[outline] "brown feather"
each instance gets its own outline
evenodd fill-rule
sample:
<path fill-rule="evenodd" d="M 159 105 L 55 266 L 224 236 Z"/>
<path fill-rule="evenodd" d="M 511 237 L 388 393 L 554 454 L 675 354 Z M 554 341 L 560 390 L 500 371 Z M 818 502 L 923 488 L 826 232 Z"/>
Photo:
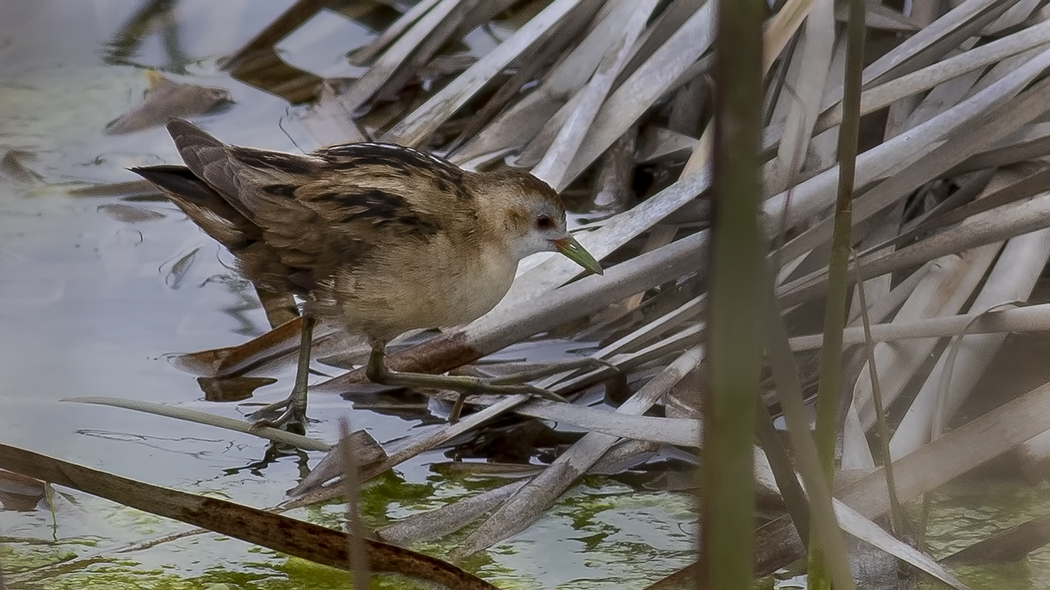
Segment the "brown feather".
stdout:
<path fill-rule="evenodd" d="M 236 256 L 245 275 L 269 287 L 309 296 L 312 313 L 339 317 L 350 328 L 381 342 L 409 329 L 458 324 L 473 320 L 493 307 L 508 289 L 521 254 L 517 245 L 531 230 L 537 207 L 551 217 L 564 234 L 564 209 L 553 189 L 528 174 L 511 170 L 484 174 L 465 171 L 444 160 L 416 150 L 390 144 L 358 143 L 336 145 L 299 155 L 228 145 L 186 121 L 172 120 L 167 126 L 186 166 L 157 166 L 132 169 L 162 189 L 189 217 Z"/>

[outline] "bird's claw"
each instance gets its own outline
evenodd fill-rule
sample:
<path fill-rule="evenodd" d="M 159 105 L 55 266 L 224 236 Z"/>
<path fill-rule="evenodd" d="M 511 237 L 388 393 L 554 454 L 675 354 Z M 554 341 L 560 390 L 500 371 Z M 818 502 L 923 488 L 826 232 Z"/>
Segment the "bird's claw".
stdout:
<path fill-rule="evenodd" d="M 265 427 L 276 428 L 286 428 L 297 431 L 304 430 L 303 426 L 310 421 L 306 414 L 306 408 L 290 398 L 266 406 L 247 416 L 252 419 L 251 430 Z M 277 417 L 272 417 L 273 413 L 283 409 Z"/>

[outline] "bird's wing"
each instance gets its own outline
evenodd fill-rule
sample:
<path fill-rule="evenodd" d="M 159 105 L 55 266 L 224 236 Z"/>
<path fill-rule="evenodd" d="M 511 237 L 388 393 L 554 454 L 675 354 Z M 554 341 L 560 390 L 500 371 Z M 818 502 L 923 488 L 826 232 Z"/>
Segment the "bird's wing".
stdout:
<path fill-rule="evenodd" d="M 188 168 L 222 196 L 235 209 L 262 229 L 267 246 L 279 254 L 282 264 L 305 270 L 312 288 L 337 270 L 365 263 L 373 250 L 395 248 L 409 240 L 429 240 L 443 232 L 468 236 L 475 218 L 474 205 L 462 182 L 463 171 L 445 161 L 417 151 L 386 144 L 357 143 L 332 146 L 305 156 L 227 145 L 187 121 L 173 120 L 167 126 Z"/>
<path fill-rule="evenodd" d="M 192 172 L 215 190 L 232 206 L 249 219 L 255 221 L 260 201 L 268 187 L 298 185 L 317 174 L 318 160 L 306 156 L 234 146 L 226 144 L 190 122 L 180 119 L 173 119 L 167 123 L 167 128 L 185 164 Z"/>

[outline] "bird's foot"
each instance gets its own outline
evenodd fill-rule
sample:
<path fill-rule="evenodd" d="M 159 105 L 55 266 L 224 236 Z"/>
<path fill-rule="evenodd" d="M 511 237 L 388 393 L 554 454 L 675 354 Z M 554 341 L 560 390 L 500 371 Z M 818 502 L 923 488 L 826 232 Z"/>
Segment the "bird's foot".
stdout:
<path fill-rule="evenodd" d="M 281 428 L 300 433 L 305 432 L 305 425 L 310 421 L 306 414 L 305 396 L 300 396 L 294 391 L 288 398 L 268 405 L 252 413 L 247 417 L 255 421 L 251 424 L 253 429 L 262 427 Z"/>
<path fill-rule="evenodd" d="M 548 389 L 525 383 L 507 382 L 503 376 L 497 379 L 485 378 L 477 378 L 471 385 L 461 388 L 455 388 L 465 395 L 472 394 L 483 394 L 506 395 L 525 394 L 561 403 L 570 403 L 565 398 Z"/>
<path fill-rule="evenodd" d="M 505 378 L 511 376 L 505 376 L 498 379 L 467 377 L 468 382 L 447 383 L 445 387 L 458 391 L 459 393 L 447 418 L 450 423 L 458 422 L 466 401 L 468 395 L 475 394 L 513 395 L 523 394 L 541 398 L 560 403 L 570 403 L 567 399 L 547 389 L 526 383 L 508 383 Z"/>
<path fill-rule="evenodd" d="M 524 383 L 567 372 L 581 370 L 594 370 L 606 368 L 616 371 L 617 367 L 608 361 L 592 357 L 585 357 L 574 359 L 546 364 L 536 368 L 482 380 L 492 385 Z"/>
<path fill-rule="evenodd" d="M 616 369 L 615 365 L 600 359 L 588 357 L 553 363 L 527 370 L 491 378 L 476 378 L 472 387 L 462 389 L 450 413 L 449 422 L 457 421 L 465 404 L 466 397 L 470 394 L 485 393 L 500 395 L 524 394 L 562 403 L 570 403 L 565 398 L 548 389 L 533 385 L 528 382 L 563 373 L 580 370 L 594 370 L 604 368 Z"/>
<path fill-rule="evenodd" d="M 547 389 L 526 382 L 545 377 L 582 369 L 616 368 L 606 361 L 589 357 L 545 365 L 537 368 L 503 376 L 482 378 L 464 375 L 439 375 L 392 371 L 387 368 L 384 361 L 385 351 L 383 344 L 374 345 L 366 369 L 366 375 L 372 382 L 384 385 L 444 389 L 450 389 L 461 393 L 450 414 L 449 421 L 454 422 L 458 419 L 467 395 L 482 393 L 501 395 L 525 394 L 563 403 L 569 403 L 566 399 Z"/>

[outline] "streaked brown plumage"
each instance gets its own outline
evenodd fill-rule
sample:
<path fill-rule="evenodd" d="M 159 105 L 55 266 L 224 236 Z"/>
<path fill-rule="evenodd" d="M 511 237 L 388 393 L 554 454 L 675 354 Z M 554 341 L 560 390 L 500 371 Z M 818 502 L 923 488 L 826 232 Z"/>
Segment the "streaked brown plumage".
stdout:
<path fill-rule="evenodd" d="M 366 335 L 374 349 L 369 378 L 394 384 L 437 385 L 433 378 L 405 383 L 404 374 L 388 372 L 381 362 L 386 341 L 410 329 L 459 325 L 480 317 L 500 301 L 511 285 L 519 259 L 531 253 L 557 249 L 595 273 L 602 269 L 566 232 L 564 208 L 552 188 L 527 173 L 511 170 L 486 173 L 467 172 L 440 158 L 393 144 L 362 143 L 340 144 L 299 155 L 227 145 L 187 121 L 173 119 L 167 127 L 186 166 L 152 166 L 131 169 L 157 186 L 209 235 L 232 251 L 246 277 L 271 289 L 296 293 L 307 299 L 306 314 L 336 319 L 350 331 Z M 441 384 L 462 390 L 469 386 L 460 380 Z M 296 390 L 305 395 L 305 376 L 298 376 Z M 472 386 L 490 390 L 483 382 Z"/>

